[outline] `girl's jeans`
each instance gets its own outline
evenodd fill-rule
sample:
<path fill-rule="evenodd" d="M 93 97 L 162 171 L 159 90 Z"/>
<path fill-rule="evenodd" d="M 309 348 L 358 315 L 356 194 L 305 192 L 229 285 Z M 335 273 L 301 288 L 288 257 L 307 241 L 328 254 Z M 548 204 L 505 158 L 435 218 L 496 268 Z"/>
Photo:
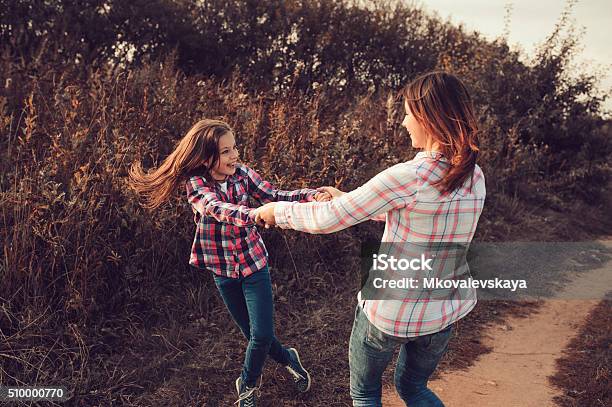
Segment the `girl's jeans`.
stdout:
<path fill-rule="evenodd" d="M 397 345 L 401 347 L 395 372 L 395 384 L 397 391 L 406 404 L 412 407 L 444 407 L 443 403 L 432 391 L 427 388 L 427 381 L 447 349 L 448 343 L 451 336 L 452 325 L 439 332 L 428 335 L 410 338 L 404 338 L 396 337 L 383 333 L 370 323 L 359 305 L 356 310 L 354 323 L 349 344 L 350 384 L 350 393 L 353 400 L 353 406 L 382 406 L 381 400 L 382 392 L 382 374 L 392 358 Z"/>
<path fill-rule="evenodd" d="M 248 343 L 241 377 L 244 384 L 249 387 L 255 387 L 260 376 L 266 359 L 268 355 L 277 362 L 286 365 L 289 360 L 288 351 L 279 343 L 274 334 L 273 309 L 273 298 L 269 271 L 267 267 L 246 277 L 241 276 L 235 279 L 214 275 L 215 283 L 232 317 L 247 339 Z"/>

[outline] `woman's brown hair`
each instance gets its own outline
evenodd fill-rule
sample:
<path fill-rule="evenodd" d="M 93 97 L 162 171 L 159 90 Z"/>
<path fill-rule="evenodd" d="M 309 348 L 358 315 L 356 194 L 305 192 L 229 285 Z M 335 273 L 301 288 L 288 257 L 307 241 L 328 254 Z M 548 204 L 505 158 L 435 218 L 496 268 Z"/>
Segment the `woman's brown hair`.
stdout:
<path fill-rule="evenodd" d="M 210 178 L 209 170 L 204 163 L 210 162 L 210 168 L 214 167 L 219 159 L 219 139 L 224 135 L 232 131 L 229 125 L 222 121 L 209 119 L 205 119 L 196 123 L 178 143 L 172 153 L 163 161 L 159 167 L 146 173 L 142 169 L 140 162 L 133 163 L 129 171 L 130 186 L 143 198 L 143 206 L 153 209 L 158 207 L 170 198 L 181 182 L 185 180 L 187 176 L 195 172 L 199 172 Z"/>
<path fill-rule="evenodd" d="M 471 98 L 464 84 L 454 75 L 440 71 L 435 71 L 420 76 L 406 86 L 402 92 L 405 101 L 411 112 L 430 136 L 440 144 L 440 151 L 449 161 L 451 165 L 449 170 L 437 184 L 445 194 L 460 187 L 473 172 L 479 150 L 477 122 Z"/>

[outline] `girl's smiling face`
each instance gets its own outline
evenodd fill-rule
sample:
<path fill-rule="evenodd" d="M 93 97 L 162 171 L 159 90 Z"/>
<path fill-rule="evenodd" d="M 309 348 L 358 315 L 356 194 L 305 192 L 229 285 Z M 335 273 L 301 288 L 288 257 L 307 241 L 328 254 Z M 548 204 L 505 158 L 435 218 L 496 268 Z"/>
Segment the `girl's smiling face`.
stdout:
<path fill-rule="evenodd" d="M 415 148 L 427 148 L 431 141 L 425 129 L 417 120 L 415 116 L 411 112 L 407 102 L 404 102 L 404 105 L 406 113 L 405 117 L 402 123 L 402 126 L 405 127 L 408 132 L 411 139 L 412 145 Z"/>
<path fill-rule="evenodd" d="M 221 136 L 218 143 L 219 151 L 219 160 L 210 171 L 211 176 L 217 181 L 224 181 L 229 176 L 234 174 L 238 163 L 239 155 L 233 133 L 229 132 Z"/>

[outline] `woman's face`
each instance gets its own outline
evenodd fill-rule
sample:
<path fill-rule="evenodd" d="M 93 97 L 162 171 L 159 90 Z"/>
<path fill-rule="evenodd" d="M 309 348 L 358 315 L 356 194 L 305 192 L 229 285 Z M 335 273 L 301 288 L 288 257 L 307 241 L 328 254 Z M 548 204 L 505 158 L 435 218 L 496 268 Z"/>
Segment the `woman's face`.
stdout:
<path fill-rule="evenodd" d="M 235 173 L 238 162 L 239 154 L 236 145 L 233 133 L 228 132 L 219 139 L 219 161 L 214 167 L 210 169 L 210 173 L 213 178 L 218 181 L 222 181 Z"/>
<path fill-rule="evenodd" d="M 404 104 L 406 114 L 402 123 L 402 126 L 404 126 L 408 132 L 411 139 L 412 145 L 415 148 L 426 148 L 430 145 L 431 141 L 431 137 L 427 133 L 424 127 L 418 122 L 416 118 L 411 112 L 406 101 Z"/>

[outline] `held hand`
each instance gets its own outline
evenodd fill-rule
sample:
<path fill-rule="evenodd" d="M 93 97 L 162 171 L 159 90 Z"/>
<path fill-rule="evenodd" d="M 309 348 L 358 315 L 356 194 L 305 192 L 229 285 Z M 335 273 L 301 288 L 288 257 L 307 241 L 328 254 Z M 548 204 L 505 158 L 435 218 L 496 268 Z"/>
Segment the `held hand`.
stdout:
<path fill-rule="evenodd" d="M 277 224 L 276 223 L 274 215 L 274 211 L 275 203 L 271 202 L 260 207 L 256 209 L 255 222 L 259 225 L 264 226 L 268 228 Z"/>
<path fill-rule="evenodd" d="M 341 191 L 336 188 L 329 186 L 324 186 L 326 187 L 321 187 L 316 189 L 321 193 L 326 193 L 330 195 L 332 199 L 338 198 L 339 197 L 345 194 L 345 192 Z"/>
<path fill-rule="evenodd" d="M 317 192 L 314 196 L 314 200 L 318 202 L 323 202 L 332 200 L 332 196 L 330 193 L 326 192 Z"/>
<path fill-rule="evenodd" d="M 256 225 L 264 227 L 266 227 L 265 221 L 262 219 L 259 213 L 260 208 L 255 208 L 253 214 L 254 212 L 254 220 L 256 224 Z"/>

